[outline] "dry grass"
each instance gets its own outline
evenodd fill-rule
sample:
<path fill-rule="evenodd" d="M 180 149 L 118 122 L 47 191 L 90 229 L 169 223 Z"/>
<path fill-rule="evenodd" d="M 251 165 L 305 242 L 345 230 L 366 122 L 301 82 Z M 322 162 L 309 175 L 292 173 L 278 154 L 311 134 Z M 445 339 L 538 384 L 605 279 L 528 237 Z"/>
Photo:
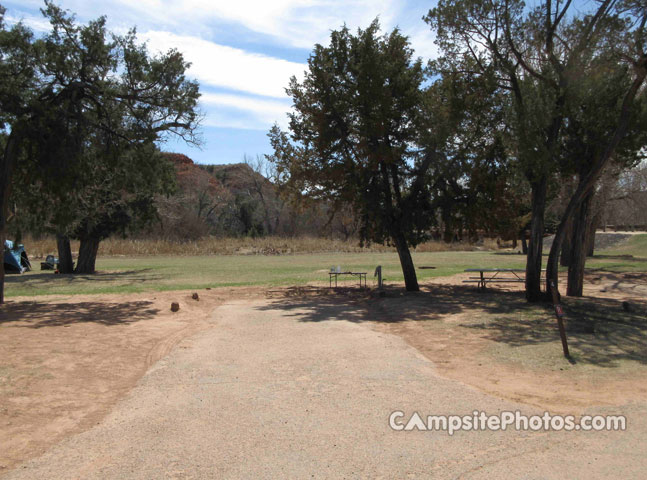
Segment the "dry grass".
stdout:
<path fill-rule="evenodd" d="M 209 255 L 276 255 L 302 253 L 371 253 L 394 252 L 396 248 L 383 245 L 373 244 L 364 248 L 360 247 L 357 240 L 344 240 L 309 237 L 261 237 L 257 238 L 245 237 L 241 238 L 229 237 L 206 237 L 196 241 L 179 242 L 166 240 L 110 238 L 100 243 L 99 256 L 117 256 L 178 255 L 188 256 Z M 414 251 L 421 252 L 496 250 L 497 246 L 494 240 L 486 239 L 483 245 L 478 246 L 465 243 L 447 244 L 443 242 L 432 241 L 419 245 Z M 43 258 L 49 254 L 56 254 L 56 242 L 54 237 L 45 237 L 38 239 L 26 237 L 22 242 L 31 258 Z M 78 252 L 78 241 L 72 241 L 72 253 Z"/>

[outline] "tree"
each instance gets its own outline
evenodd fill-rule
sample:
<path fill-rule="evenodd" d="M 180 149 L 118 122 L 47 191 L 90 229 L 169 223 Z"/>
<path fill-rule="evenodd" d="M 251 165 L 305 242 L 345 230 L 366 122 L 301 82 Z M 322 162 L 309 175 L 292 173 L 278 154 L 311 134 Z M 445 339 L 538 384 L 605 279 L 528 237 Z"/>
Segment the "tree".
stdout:
<path fill-rule="evenodd" d="M 596 194 L 597 204 L 596 212 L 600 218 L 599 225 L 606 229 L 611 224 L 616 230 L 618 226 L 647 226 L 647 163 L 644 159 L 639 166 L 624 172 L 618 172 L 616 168 L 605 172 L 600 182 L 600 186 Z"/>
<path fill-rule="evenodd" d="M 431 73 L 440 76 L 425 92 L 426 110 L 433 113 L 435 131 L 429 137 L 439 154 L 430 169 L 432 204 L 440 213 L 444 240 L 448 242 L 461 238 L 464 231 L 471 239 L 477 238 L 480 230 L 515 240 L 523 225 L 523 182 L 511 164 L 511 156 L 506 148 L 505 111 L 498 107 L 503 100 L 498 92 L 495 79 L 487 76 L 472 77 L 455 72 L 442 72 L 434 69 L 438 66 L 432 63 Z"/>
<path fill-rule="evenodd" d="M 147 226 L 157 218 L 157 206 L 154 198 L 159 194 L 167 194 L 174 191 L 174 180 L 170 166 L 152 144 L 147 144 L 147 148 L 140 147 L 122 154 L 121 158 L 122 166 L 112 162 L 96 162 L 102 157 L 97 154 L 91 163 L 97 165 L 92 171 L 93 179 L 85 183 L 86 187 L 79 196 L 82 202 L 77 208 L 78 219 L 70 236 L 80 240 L 79 254 L 74 273 L 91 274 L 95 272 L 95 264 L 100 242 L 112 235 L 125 235 L 138 231 Z"/>
<path fill-rule="evenodd" d="M 563 170 L 567 175 L 575 175 L 578 182 L 572 181 L 564 203 L 568 202 L 573 191 L 589 172 L 597 156 L 605 147 L 609 134 L 615 127 L 617 120 L 616 116 L 607 114 L 617 110 L 619 101 L 631 82 L 629 70 L 610 50 L 599 52 L 599 57 L 592 62 L 594 66 L 586 77 L 580 80 L 576 94 L 577 101 L 570 102 L 563 134 L 564 139 L 563 152 L 564 157 L 560 163 Z M 567 296 L 582 296 L 584 268 L 595 225 L 594 219 L 595 187 L 587 194 L 568 222 L 564 236 L 566 245 L 562 245 L 562 257 L 567 256 L 568 273 Z M 646 105 L 638 101 L 632 111 L 627 134 L 618 145 L 610 163 L 615 171 L 623 171 L 636 165 L 642 157 L 641 151 L 647 140 Z"/>
<path fill-rule="evenodd" d="M 647 74 L 647 40 L 645 27 L 647 23 L 647 7 L 640 1 L 628 0 L 623 2 L 602 1 L 596 15 L 601 17 L 607 14 L 613 6 L 616 10 L 612 30 L 607 30 L 608 35 L 603 43 L 604 50 L 612 53 L 611 57 L 614 62 L 618 58 L 627 65 L 625 79 L 621 84 L 625 88 L 616 89 L 611 108 L 594 113 L 613 120 L 612 124 L 607 124 L 596 132 L 598 136 L 597 148 L 593 150 L 585 171 L 581 173 L 577 187 L 571 196 L 558 226 L 548 259 L 546 279 L 547 289 L 551 282 L 557 285 L 559 251 L 569 223 L 575 213 L 584 204 L 586 210 L 590 201 L 590 196 L 597 182 L 622 145 L 636 118 L 636 112 L 643 108 L 641 104 L 644 100 L 644 85 Z M 576 294 L 581 291 L 581 285 L 573 284 L 571 291 Z M 586 72 L 580 64 L 578 70 L 582 74 Z M 583 260 L 580 255 L 580 264 L 583 272 Z M 597 53 L 601 49 L 593 49 L 592 53 Z"/>
<path fill-rule="evenodd" d="M 276 126 L 268 133 L 275 152 L 270 158 L 293 194 L 323 200 L 334 209 L 351 204 L 361 219 L 360 238 L 362 242 L 388 242 L 394 244 L 398 252 L 407 290 L 416 292 L 419 288 L 409 248 L 424 239 L 432 217 L 427 189 L 426 174 L 436 152 L 423 150 L 420 144 L 420 132 L 425 130 L 422 89 L 424 74 L 420 60 L 415 60 L 407 39 L 397 30 L 380 37 L 377 19 L 365 30 L 359 30 L 355 36 L 346 27 L 331 33 L 329 46 L 316 45 L 308 61 L 308 69 L 301 84 L 293 77 L 287 90 L 293 101 L 294 111 L 290 116 L 290 138 Z"/>
<path fill-rule="evenodd" d="M 78 273 L 92 273 L 99 241 L 111 233 L 125 232 L 136 216 L 150 216 L 152 195 L 163 187 L 164 167 L 154 153 L 154 145 L 170 133 L 195 144 L 199 116 L 196 110 L 199 92 L 197 83 L 186 79 L 185 72 L 188 66 L 179 52 L 172 50 L 163 55 L 150 56 L 145 46 L 137 44 L 134 29 L 124 36 L 110 35 L 105 26 L 107 20 L 103 17 L 80 26 L 73 17 L 47 1 L 43 13 L 53 26 L 50 33 L 32 43 L 39 56 L 34 64 L 36 79 L 33 96 L 37 100 L 28 105 L 21 137 L 21 147 L 29 151 L 29 163 L 22 165 L 32 180 L 40 185 L 40 194 L 54 200 L 52 220 L 58 234 L 61 258 L 71 258 L 67 236 L 77 236 L 82 242 Z M 20 124 L 15 122 L 11 127 L 12 136 Z M 5 155 L 5 162 L 14 160 Z"/>
<path fill-rule="evenodd" d="M 285 202 L 275 191 L 275 187 L 272 182 L 277 181 L 275 164 L 267 161 L 266 156 L 258 155 L 254 158 L 245 155 L 243 161 L 250 168 L 242 171 L 246 174 L 251 192 L 258 198 L 262 208 L 264 229 L 265 233 L 271 235 L 276 234 L 279 229 L 281 219 L 281 215 L 284 209 Z"/>
<path fill-rule="evenodd" d="M 551 66 L 541 42 L 542 34 L 551 36 L 546 30 L 551 23 L 542 24 L 537 18 L 526 14 L 523 2 L 515 0 L 509 1 L 462 0 L 453 2 L 442 0 L 424 18 L 437 33 L 437 42 L 445 54 L 434 63 L 438 71 L 472 77 L 494 78 L 497 88 L 493 93 L 502 100 L 496 108 L 506 112 L 504 120 L 509 142 L 507 148 L 530 185 L 531 201 L 530 239 L 527 251 L 526 276 L 526 296 L 529 301 L 540 300 L 542 249 L 548 180 L 552 167 L 552 154 L 558 139 L 562 118 L 563 99 L 558 89 L 553 88 L 548 80 Z M 485 95 L 493 94 L 491 89 L 483 91 Z"/>
<path fill-rule="evenodd" d="M 516 0 L 461 0 L 457 1 L 441 0 L 436 8 L 431 10 L 425 19 L 437 32 L 438 42 L 445 54 L 438 63 L 444 70 L 457 72 L 469 76 L 493 76 L 497 81 L 501 98 L 507 99 L 499 106 L 509 112 L 506 123 L 510 133 L 510 150 L 516 156 L 518 167 L 526 177 L 531 189 L 531 234 L 526 263 L 526 296 L 529 301 L 541 300 L 541 280 L 542 248 L 546 205 L 549 182 L 555 177 L 559 165 L 562 130 L 566 120 L 566 108 L 577 90 L 578 82 L 591 68 L 590 60 L 594 52 L 608 41 L 611 32 L 618 28 L 618 20 L 613 10 L 619 3 L 614 0 L 600 0 L 594 10 L 580 14 L 571 13 L 572 1 L 543 1 L 536 8 L 526 9 L 523 2 Z"/>

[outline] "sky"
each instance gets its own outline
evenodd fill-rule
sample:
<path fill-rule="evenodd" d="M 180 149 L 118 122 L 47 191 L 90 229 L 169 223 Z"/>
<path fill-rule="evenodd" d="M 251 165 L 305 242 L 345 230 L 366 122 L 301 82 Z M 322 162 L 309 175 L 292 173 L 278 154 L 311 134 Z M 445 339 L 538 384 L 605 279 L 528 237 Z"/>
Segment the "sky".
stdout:
<path fill-rule="evenodd" d="M 104 0 L 58 0 L 57 5 L 76 14 L 78 21 L 84 22 L 106 14 L 110 30 L 122 34 L 135 25 L 140 41 L 146 42 L 151 53 L 164 52 L 171 48 L 179 50 L 192 65 L 187 74 L 199 82 L 201 93 L 200 109 L 204 116 L 201 129 L 202 147 L 196 148 L 170 139 L 162 146 L 162 150 L 184 153 L 198 163 L 217 164 L 241 162 L 244 155 L 253 156 L 271 153 L 267 132 L 275 122 L 286 129 L 291 102 L 285 91 L 291 75 L 302 79 L 308 57 L 316 43 L 328 45 L 330 31 L 338 29 L 345 23 L 350 29 L 365 28 L 378 16 L 384 33 L 398 26 L 409 38 L 416 54 L 426 60 L 435 56 L 434 35 L 422 18 L 434 5 L 435 1 L 402 0 Z M 37 33 L 47 31 L 49 26 L 40 13 L 43 2 L 39 0 L 5 1 L 1 3 L 7 8 L 6 19 L 11 22 L 21 20 Z"/>

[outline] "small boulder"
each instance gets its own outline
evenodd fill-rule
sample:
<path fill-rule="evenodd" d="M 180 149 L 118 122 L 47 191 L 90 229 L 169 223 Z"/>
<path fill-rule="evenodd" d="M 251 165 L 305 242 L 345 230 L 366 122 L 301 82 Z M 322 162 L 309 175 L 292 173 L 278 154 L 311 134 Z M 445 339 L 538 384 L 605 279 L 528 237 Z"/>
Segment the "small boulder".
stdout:
<path fill-rule="evenodd" d="M 180 307 L 179 303 L 175 302 L 172 302 L 171 305 L 171 310 L 172 312 L 176 312 L 179 311 Z"/>
<path fill-rule="evenodd" d="M 192 295 L 192 299 L 198 301 L 199 301 L 199 296 L 197 292 L 194 292 Z"/>

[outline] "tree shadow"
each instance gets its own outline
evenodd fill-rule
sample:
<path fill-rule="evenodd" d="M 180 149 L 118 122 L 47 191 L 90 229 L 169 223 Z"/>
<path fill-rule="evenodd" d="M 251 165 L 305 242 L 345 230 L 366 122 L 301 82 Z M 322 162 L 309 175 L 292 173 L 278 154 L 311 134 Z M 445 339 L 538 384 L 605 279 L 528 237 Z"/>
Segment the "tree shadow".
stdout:
<path fill-rule="evenodd" d="M 0 325 L 5 325 L 13 327 L 32 328 L 36 329 L 46 327 L 65 326 L 82 323 L 95 323 L 108 326 L 131 324 L 139 321 L 151 319 L 159 314 L 160 310 L 152 307 L 153 303 L 149 301 L 139 301 L 100 303 L 90 301 L 62 303 L 58 304 L 45 301 L 29 301 L 15 302 L 9 301 L 0 307 Z"/>
<path fill-rule="evenodd" d="M 421 286 L 421 292 L 409 292 L 397 287 L 385 287 L 382 297 L 374 290 L 353 288 L 297 287 L 269 292 L 269 298 L 274 299 L 271 304 L 259 308 L 263 310 L 279 310 L 290 311 L 303 322 L 315 322 L 333 320 L 344 320 L 354 322 L 376 322 L 395 323 L 407 320 L 428 320 L 441 319 L 445 316 L 460 313 L 467 310 L 480 308 L 495 313 L 507 313 L 535 308 L 526 302 L 521 291 L 496 291 L 490 290 L 483 292 L 476 288 L 467 286 L 435 285 Z"/>
<path fill-rule="evenodd" d="M 634 255 L 624 254 L 618 254 L 614 255 L 608 254 L 598 254 L 588 257 L 587 260 L 625 260 L 633 262 L 643 262 L 647 261 L 647 257 L 635 257 Z"/>
<path fill-rule="evenodd" d="M 368 313 L 361 303 L 370 296 L 369 290 L 364 289 L 341 287 L 332 289 L 323 287 L 291 287 L 284 289 L 271 290 L 267 292 L 267 297 L 273 300 L 270 305 L 256 307 L 261 311 L 278 310 L 289 312 L 287 316 L 298 317 L 300 322 L 316 322 L 336 320 L 343 320 L 355 323 L 369 321 Z"/>
<path fill-rule="evenodd" d="M 5 277 L 5 284 L 24 285 L 29 284 L 35 287 L 44 284 L 50 284 L 54 282 L 59 285 L 67 285 L 82 281 L 87 281 L 97 283 L 104 282 L 108 283 L 117 280 L 128 280 L 132 282 L 140 282 L 161 279 L 161 275 L 151 275 L 149 272 L 153 270 L 149 268 L 115 272 L 107 271 L 99 271 L 94 274 L 56 274 L 51 271 L 46 271 L 30 272 L 26 274 L 18 275 L 9 275 Z"/>
<path fill-rule="evenodd" d="M 269 296 L 273 300 L 269 305 L 259 308 L 263 310 L 282 310 L 304 322 L 316 322 L 341 320 L 353 322 L 396 323 L 405 321 L 436 322 L 437 326 L 456 328 L 459 335 L 461 328 L 493 342 L 516 348 L 538 345 L 552 346 L 561 342 L 552 304 L 527 304 L 523 291 L 506 291 L 491 289 L 483 292 L 472 286 L 434 284 L 421 287 L 421 291 L 412 293 L 396 288 L 386 289 L 384 297 L 376 296 L 374 292 L 356 289 L 341 289 L 311 288 L 307 290 L 292 289 Z M 605 298 L 564 298 L 562 303 L 566 316 L 567 335 L 573 359 L 578 363 L 609 367 L 616 367 L 620 361 L 630 360 L 647 365 L 647 301 L 632 301 L 631 311 L 626 311 L 621 300 Z M 433 329 L 426 333 L 433 336 Z"/>

